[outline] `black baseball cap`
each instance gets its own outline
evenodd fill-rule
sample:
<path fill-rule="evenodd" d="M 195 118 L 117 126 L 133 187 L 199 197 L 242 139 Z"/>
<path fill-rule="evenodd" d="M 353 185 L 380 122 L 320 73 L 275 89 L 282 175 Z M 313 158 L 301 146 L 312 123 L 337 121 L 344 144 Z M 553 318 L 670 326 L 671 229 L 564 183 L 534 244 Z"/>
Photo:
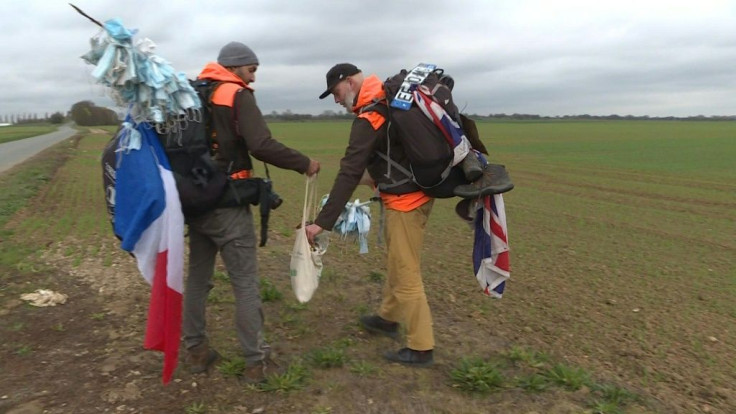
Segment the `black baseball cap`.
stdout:
<path fill-rule="evenodd" d="M 348 63 L 339 63 L 334 66 L 327 72 L 326 76 L 326 80 L 327 88 L 319 97 L 319 99 L 323 99 L 329 95 L 334 87 L 341 81 L 347 77 L 362 72 L 355 65 Z"/>

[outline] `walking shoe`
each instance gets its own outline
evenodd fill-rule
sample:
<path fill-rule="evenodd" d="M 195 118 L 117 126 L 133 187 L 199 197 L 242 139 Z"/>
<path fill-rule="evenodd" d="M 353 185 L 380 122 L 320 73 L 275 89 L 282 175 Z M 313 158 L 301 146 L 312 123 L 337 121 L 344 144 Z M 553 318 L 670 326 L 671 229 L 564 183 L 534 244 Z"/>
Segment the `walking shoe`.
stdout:
<path fill-rule="evenodd" d="M 455 209 L 456 214 L 463 220 L 467 222 L 474 222 L 475 212 L 470 212 L 471 204 L 475 206 L 475 200 L 467 198 L 461 200 L 456 204 Z"/>
<path fill-rule="evenodd" d="M 386 320 L 377 315 L 373 315 L 369 316 L 360 316 L 360 323 L 365 330 L 371 333 L 389 337 L 393 339 L 397 339 L 399 334 L 398 329 L 398 323 L 389 321 Z"/>
<path fill-rule="evenodd" d="M 205 342 L 188 349 L 186 350 L 185 364 L 188 368 L 188 371 L 192 374 L 196 374 L 206 372 L 220 357 L 219 353 L 215 350 L 209 347 L 207 343 Z"/>
<path fill-rule="evenodd" d="M 433 350 L 418 351 L 408 348 L 402 348 L 395 352 L 388 352 L 384 354 L 384 358 L 392 362 L 400 363 L 409 366 L 423 367 L 433 365 Z"/>
<path fill-rule="evenodd" d="M 486 195 L 503 193 L 509 191 L 514 187 L 504 166 L 496 164 L 487 164 L 484 168 L 482 177 L 469 184 L 456 186 L 453 192 L 457 196 L 465 198 L 475 198 Z"/>
<path fill-rule="evenodd" d="M 474 151 L 470 151 L 465 158 L 461 161 L 460 165 L 465 177 L 469 182 L 473 182 L 480 178 L 483 173 L 484 167 L 477 155 Z"/>
<path fill-rule="evenodd" d="M 269 357 L 267 357 L 262 360 L 254 363 L 246 367 L 243 373 L 242 380 L 243 381 L 248 384 L 256 384 L 265 382 L 269 377 L 283 375 L 286 371 L 286 369 L 282 367 Z"/>

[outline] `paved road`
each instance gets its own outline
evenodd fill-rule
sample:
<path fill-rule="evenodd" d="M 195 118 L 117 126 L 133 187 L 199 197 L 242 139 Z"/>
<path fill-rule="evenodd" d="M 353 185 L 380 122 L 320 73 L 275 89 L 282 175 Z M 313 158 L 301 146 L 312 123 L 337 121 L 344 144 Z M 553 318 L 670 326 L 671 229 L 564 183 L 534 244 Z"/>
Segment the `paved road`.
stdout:
<path fill-rule="evenodd" d="M 13 141 L 6 143 L 0 144 L 0 173 L 27 159 L 41 151 L 57 143 L 73 136 L 78 131 L 67 125 L 62 125 L 57 131 L 34 137 Z"/>

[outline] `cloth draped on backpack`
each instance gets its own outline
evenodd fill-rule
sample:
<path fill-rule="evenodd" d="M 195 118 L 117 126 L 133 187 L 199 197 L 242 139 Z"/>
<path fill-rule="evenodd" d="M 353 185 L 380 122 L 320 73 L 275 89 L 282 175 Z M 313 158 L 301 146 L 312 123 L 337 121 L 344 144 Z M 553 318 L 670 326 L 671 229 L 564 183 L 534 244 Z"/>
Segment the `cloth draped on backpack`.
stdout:
<path fill-rule="evenodd" d="M 504 292 L 506 280 L 510 278 L 510 267 L 508 237 L 504 202 L 502 194 L 493 194 L 481 198 L 478 202 L 474 221 L 475 237 L 473 249 L 473 261 L 476 278 L 485 295 L 500 299 Z"/>
<path fill-rule="evenodd" d="M 505 209 L 502 194 L 494 194 L 482 197 L 477 202 L 474 226 L 475 236 L 472 256 L 475 276 L 485 295 L 496 298 L 501 298 L 505 288 L 505 282 L 510 276 L 509 250 Z M 422 111 L 442 132 L 454 153 L 453 165 L 457 165 L 472 149 L 469 141 L 460 125 L 432 98 L 431 93 L 422 86 L 418 86 L 413 93 L 415 102 Z M 475 151 L 484 164 L 488 162 L 483 155 Z"/>
<path fill-rule="evenodd" d="M 90 75 L 99 83 L 107 87 L 119 105 L 128 107 L 128 115 L 114 142 L 116 159 L 109 167 L 112 186 L 108 188 L 108 207 L 112 214 L 114 232 L 121 241 L 121 248 L 135 255 L 139 271 L 152 288 L 144 341 L 144 348 L 164 352 L 163 384 L 169 383 L 176 368 L 180 342 L 184 252 L 184 219 L 173 173 L 156 131 L 165 131 L 184 117 L 201 108 L 198 96 L 183 73 L 176 73 L 167 61 L 154 54 L 155 45 L 149 38 L 133 42 L 133 35 L 138 31 L 125 28 L 119 19 L 111 19 L 102 24 L 104 31 L 91 39 L 91 50 L 81 58 L 95 67 Z"/>
<path fill-rule="evenodd" d="M 471 145 L 462 128 L 445 110 L 441 105 L 434 100 L 424 86 L 419 86 L 413 93 L 415 103 L 422 111 L 442 132 L 448 144 L 453 150 L 453 166 L 459 164 L 468 154 L 471 149 Z"/>
<path fill-rule="evenodd" d="M 119 148 L 115 174 L 116 178 L 114 197 L 114 231 L 121 241 L 121 248 L 135 255 L 139 270 L 144 278 L 152 287 L 144 343 L 144 348 L 164 352 L 163 383 L 169 382 L 177 365 L 180 340 L 183 284 L 184 242 L 184 220 L 173 175 L 162 147 L 154 130 L 147 124 L 134 125 L 128 120 L 116 139 Z"/>

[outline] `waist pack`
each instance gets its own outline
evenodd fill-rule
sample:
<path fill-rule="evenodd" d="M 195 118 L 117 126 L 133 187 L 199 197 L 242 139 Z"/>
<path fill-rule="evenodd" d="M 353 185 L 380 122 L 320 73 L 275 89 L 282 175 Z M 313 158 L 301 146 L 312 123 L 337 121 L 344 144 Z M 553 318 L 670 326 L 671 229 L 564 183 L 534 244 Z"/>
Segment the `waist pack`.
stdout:
<path fill-rule="evenodd" d="M 278 208 L 281 204 L 282 200 L 278 194 L 273 191 L 273 186 L 270 179 L 258 178 L 248 178 L 246 179 L 228 179 L 222 195 L 220 197 L 216 206 L 218 208 L 224 208 L 248 205 L 259 205 L 260 220 L 260 237 L 261 241 L 259 246 L 265 246 L 267 241 L 268 227 L 268 222 L 270 215 L 270 210 Z"/>

